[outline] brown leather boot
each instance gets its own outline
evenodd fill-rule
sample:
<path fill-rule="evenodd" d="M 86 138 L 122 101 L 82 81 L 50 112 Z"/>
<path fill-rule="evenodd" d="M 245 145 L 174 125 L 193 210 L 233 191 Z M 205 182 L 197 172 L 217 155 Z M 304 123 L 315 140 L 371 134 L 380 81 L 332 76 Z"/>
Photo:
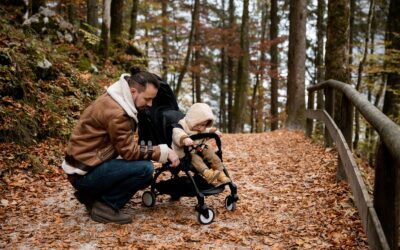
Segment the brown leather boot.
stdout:
<path fill-rule="evenodd" d="M 231 182 L 230 178 L 227 177 L 223 171 L 221 171 L 221 172 L 217 179 L 220 184 L 225 184 Z"/>
<path fill-rule="evenodd" d="M 218 177 L 220 175 L 220 171 L 217 170 L 207 169 L 205 170 L 204 170 L 202 174 L 204 178 L 207 182 L 207 183 L 212 184 Z"/>
<path fill-rule="evenodd" d="M 93 220 L 97 222 L 104 223 L 105 223 L 127 224 L 132 222 L 132 217 L 129 215 L 115 210 L 106 204 L 99 201 L 97 201 L 93 203 L 92 209 L 90 215 L 92 219 Z"/>
<path fill-rule="evenodd" d="M 88 212 L 90 213 L 94 202 L 95 201 L 94 199 L 84 195 L 78 191 L 77 190 L 74 194 L 74 195 L 81 204 L 84 204 Z"/>

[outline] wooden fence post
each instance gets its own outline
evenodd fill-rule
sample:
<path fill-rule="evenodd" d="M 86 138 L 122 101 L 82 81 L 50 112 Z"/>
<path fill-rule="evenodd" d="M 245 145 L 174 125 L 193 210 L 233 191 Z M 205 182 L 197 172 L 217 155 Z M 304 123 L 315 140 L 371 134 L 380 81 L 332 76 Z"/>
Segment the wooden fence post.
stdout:
<path fill-rule="evenodd" d="M 400 164 L 394 160 L 394 159 L 382 141 L 380 143 L 376 157 L 375 181 L 374 192 L 374 206 L 378 217 L 381 222 L 383 230 L 386 236 L 389 245 L 391 249 L 398 249 L 400 241 L 399 242 L 400 210 Z"/>
<path fill-rule="evenodd" d="M 308 100 L 307 109 L 312 110 L 314 109 L 314 103 L 315 91 L 309 91 L 308 94 Z M 306 123 L 306 136 L 311 137 L 313 130 L 313 119 L 311 119 L 307 118 Z"/>
<path fill-rule="evenodd" d="M 325 99 L 325 109 L 329 115 L 333 118 L 334 110 L 334 90 L 330 87 L 328 87 L 324 89 Z M 330 136 L 328 129 L 325 126 L 325 146 L 328 147 L 332 147 L 333 143 L 332 139 Z"/>
<path fill-rule="evenodd" d="M 354 107 L 348 98 L 344 95 L 342 95 L 341 106 L 341 111 L 340 109 L 341 115 L 341 119 L 338 125 L 347 143 L 350 150 L 351 150 L 352 146 L 352 135 L 353 119 Z M 343 163 L 339 155 L 337 172 L 336 177 L 337 181 L 340 181 L 346 179 L 346 175 L 343 168 Z"/>

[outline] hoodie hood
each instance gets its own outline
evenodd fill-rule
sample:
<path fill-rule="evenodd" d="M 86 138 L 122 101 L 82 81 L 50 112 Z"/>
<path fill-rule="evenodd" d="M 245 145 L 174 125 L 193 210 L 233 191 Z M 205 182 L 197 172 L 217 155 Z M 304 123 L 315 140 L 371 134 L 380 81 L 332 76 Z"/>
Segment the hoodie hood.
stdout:
<path fill-rule="evenodd" d="M 210 128 L 213 124 L 215 119 L 212 111 L 209 105 L 208 105 L 204 103 L 196 103 L 191 106 L 187 112 L 185 117 L 185 121 L 187 124 L 190 130 L 196 125 L 206 121 L 210 121 L 210 123 L 206 126 Z"/>
<path fill-rule="evenodd" d="M 122 107 L 129 117 L 133 118 L 138 124 L 137 114 L 138 112 L 133 101 L 133 98 L 128 83 L 125 79 L 126 76 L 131 76 L 128 74 L 122 74 L 120 77 L 119 81 L 115 82 L 111 86 L 107 88 L 107 93 Z"/>

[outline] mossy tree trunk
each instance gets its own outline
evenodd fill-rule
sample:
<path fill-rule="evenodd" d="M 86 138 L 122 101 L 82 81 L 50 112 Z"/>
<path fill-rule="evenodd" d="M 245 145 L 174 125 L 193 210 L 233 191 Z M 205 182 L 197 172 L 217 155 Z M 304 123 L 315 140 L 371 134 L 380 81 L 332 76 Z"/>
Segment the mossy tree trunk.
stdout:
<path fill-rule="evenodd" d="M 329 0 L 328 5 L 328 16 L 327 37 L 325 67 L 326 71 L 325 75 L 326 79 L 334 79 L 343 82 L 348 82 L 348 53 L 349 31 L 350 5 L 348 0 Z M 326 90 L 326 97 L 326 108 L 327 112 L 332 116 L 344 135 L 350 148 L 352 144 L 353 108 L 350 102 L 343 96 L 339 95 L 335 97 L 334 90 Z M 345 178 L 343 167 L 339 164 L 337 171 L 337 181 L 341 180 Z M 332 144 L 328 135 L 326 133 L 326 140 L 329 146 Z"/>
<path fill-rule="evenodd" d="M 306 32 L 307 4 L 307 0 L 290 0 L 290 15 L 289 42 L 288 65 L 287 97 L 286 109 L 287 113 L 286 127 L 289 129 L 299 129 L 304 130 L 305 126 L 305 72 Z"/>

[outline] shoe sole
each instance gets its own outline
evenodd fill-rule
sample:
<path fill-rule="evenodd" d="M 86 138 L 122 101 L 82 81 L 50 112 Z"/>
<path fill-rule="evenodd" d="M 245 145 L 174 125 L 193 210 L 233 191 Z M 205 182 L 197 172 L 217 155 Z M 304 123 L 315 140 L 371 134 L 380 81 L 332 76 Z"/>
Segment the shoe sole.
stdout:
<path fill-rule="evenodd" d="M 95 215 L 91 215 L 91 219 L 97 222 L 107 224 L 107 223 L 124 224 L 128 224 L 132 222 L 132 220 L 131 219 L 127 220 L 115 221 L 111 221 L 101 217 Z"/>

